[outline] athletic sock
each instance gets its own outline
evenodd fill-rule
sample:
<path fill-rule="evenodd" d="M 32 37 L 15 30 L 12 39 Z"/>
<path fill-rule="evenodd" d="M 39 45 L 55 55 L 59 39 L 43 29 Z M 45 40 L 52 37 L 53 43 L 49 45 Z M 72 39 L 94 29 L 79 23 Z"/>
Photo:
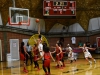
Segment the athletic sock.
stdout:
<path fill-rule="evenodd" d="M 91 63 L 93 62 L 89 61 L 90 64 L 93 64 Z"/>
<path fill-rule="evenodd" d="M 94 58 L 94 63 L 96 63 L 96 60 Z"/>
<path fill-rule="evenodd" d="M 74 61 L 72 60 L 69 62 L 72 63 Z"/>
<path fill-rule="evenodd" d="M 65 63 L 63 61 L 63 67 L 65 67 Z"/>

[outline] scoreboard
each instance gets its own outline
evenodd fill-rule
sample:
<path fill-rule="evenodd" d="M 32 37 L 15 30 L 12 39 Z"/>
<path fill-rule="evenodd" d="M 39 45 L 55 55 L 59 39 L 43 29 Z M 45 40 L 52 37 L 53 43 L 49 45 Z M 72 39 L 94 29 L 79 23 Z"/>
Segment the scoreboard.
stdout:
<path fill-rule="evenodd" d="M 44 0 L 43 3 L 43 14 L 44 18 L 76 18 L 76 1 L 72 1 L 62 0 Z"/>

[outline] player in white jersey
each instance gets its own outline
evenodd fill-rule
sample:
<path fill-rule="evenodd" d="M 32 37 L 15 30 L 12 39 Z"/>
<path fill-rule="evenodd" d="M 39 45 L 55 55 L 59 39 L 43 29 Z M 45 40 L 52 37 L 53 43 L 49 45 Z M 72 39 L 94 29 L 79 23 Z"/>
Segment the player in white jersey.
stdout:
<path fill-rule="evenodd" d="M 70 59 L 70 63 L 72 63 L 74 59 L 74 54 L 72 49 L 68 43 L 67 45 L 67 50 L 69 51 L 68 56 L 69 61 Z"/>
<path fill-rule="evenodd" d="M 42 56 L 43 50 L 42 37 L 39 33 L 37 41 L 34 37 L 34 40 L 36 43 L 41 56 Z"/>
<path fill-rule="evenodd" d="M 37 41 L 38 49 L 39 50 L 41 57 L 43 54 L 43 46 L 41 36 L 40 34 Z"/>
<path fill-rule="evenodd" d="M 83 47 L 78 47 L 81 48 L 82 48 L 84 53 L 85 58 L 91 65 L 92 63 L 93 62 L 89 60 L 89 58 L 93 60 L 95 64 L 96 62 L 96 61 L 92 56 L 90 52 L 89 53 L 88 49 L 93 50 L 95 50 L 95 48 L 86 47 L 86 44 L 84 44 Z"/>

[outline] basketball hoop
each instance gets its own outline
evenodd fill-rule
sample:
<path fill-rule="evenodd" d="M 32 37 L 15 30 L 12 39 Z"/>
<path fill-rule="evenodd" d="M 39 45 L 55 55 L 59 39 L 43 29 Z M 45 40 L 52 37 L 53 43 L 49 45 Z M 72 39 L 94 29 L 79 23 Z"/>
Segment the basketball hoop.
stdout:
<path fill-rule="evenodd" d="M 24 25 L 29 26 L 30 24 L 30 19 L 27 20 L 29 21 L 23 21 L 15 23 L 11 23 L 11 20 L 9 16 L 8 21 L 9 25 Z"/>
<path fill-rule="evenodd" d="M 9 8 L 9 18 L 8 19 L 9 25 L 24 25 L 29 26 L 30 24 L 29 11 L 29 9 L 20 8 L 10 7 Z M 23 12 L 27 13 L 25 16 Z M 18 13 L 19 10 L 20 13 Z"/>
<path fill-rule="evenodd" d="M 21 25 L 25 25 L 29 26 L 30 24 L 30 20 L 29 22 L 27 21 L 22 21 L 18 23 Z M 28 23 L 29 23 L 29 24 L 28 25 Z"/>

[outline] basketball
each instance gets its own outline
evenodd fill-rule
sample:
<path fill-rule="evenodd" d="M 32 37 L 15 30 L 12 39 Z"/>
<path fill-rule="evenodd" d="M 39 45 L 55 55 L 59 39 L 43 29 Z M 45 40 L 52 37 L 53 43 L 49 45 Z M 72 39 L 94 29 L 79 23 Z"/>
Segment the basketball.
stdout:
<path fill-rule="evenodd" d="M 39 21 L 39 19 L 36 19 L 36 23 L 40 22 Z"/>

